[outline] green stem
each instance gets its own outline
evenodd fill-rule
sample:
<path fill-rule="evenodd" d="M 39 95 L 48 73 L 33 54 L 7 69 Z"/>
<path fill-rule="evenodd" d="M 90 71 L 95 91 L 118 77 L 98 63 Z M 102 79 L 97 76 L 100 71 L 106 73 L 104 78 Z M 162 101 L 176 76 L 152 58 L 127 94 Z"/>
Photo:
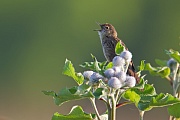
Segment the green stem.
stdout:
<path fill-rule="evenodd" d="M 94 109 L 97 116 L 98 120 L 102 120 L 100 118 L 100 116 L 95 103 L 95 98 L 90 98 L 90 100 Z"/>
<path fill-rule="evenodd" d="M 180 84 L 178 79 L 179 79 L 177 75 L 179 74 L 177 74 L 179 67 L 178 69 L 179 65 L 178 63 L 176 66 L 176 68 L 173 73 L 172 79 L 173 87 L 173 96 L 177 98 L 179 98 L 180 96 L 180 92 L 179 94 L 178 90 Z M 169 120 L 175 120 L 177 119 L 172 116 L 170 116 Z"/>
<path fill-rule="evenodd" d="M 118 97 L 119 98 L 115 98 L 117 99 L 116 101 L 117 105 L 121 99 L 122 95 L 124 92 L 125 91 L 121 91 Z"/>
<path fill-rule="evenodd" d="M 120 91 L 120 89 L 118 89 L 116 93 L 116 95 L 115 97 L 117 104 L 118 102 Z"/>
<path fill-rule="evenodd" d="M 107 96 L 107 103 L 108 115 L 108 120 L 111 120 L 111 100 L 109 96 Z"/>
<path fill-rule="evenodd" d="M 177 96 L 177 90 L 179 86 L 179 83 L 177 79 L 176 78 L 177 73 L 179 64 L 178 65 L 177 63 L 176 68 L 173 73 L 174 73 L 173 76 L 173 94 L 176 98 Z"/>
<path fill-rule="evenodd" d="M 108 115 L 108 120 L 112 119 L 111 118 L 111 109 L 109 97 L 107 95 L 107 100 L 103 99 L 101 99 L 105 104 L 107 108 L 107 109 L 108 113 L 107 111 Z"/>
<path fill-rule="evenodd" d="M 140 120 L 143 120 L 144 112 L 144 111 L 139 110 Z"/>
<path fill-rule="evenodd" d="M 112 101 L 112 107 L 111 116 L 112 114 L 111 119 L 112 120 L 116 120 L 116 101 L 114 95 L 111 95 Z"/>

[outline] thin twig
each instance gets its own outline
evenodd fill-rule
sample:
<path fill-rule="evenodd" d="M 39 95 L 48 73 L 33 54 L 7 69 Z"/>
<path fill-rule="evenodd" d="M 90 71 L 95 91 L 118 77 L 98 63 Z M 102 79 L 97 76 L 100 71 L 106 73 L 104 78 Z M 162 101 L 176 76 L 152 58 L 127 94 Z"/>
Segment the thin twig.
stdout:
<path fill-rule="evenodd" d="M 98 120 L 102 120 L 100 118 L 100 116 L 95 103 L 95 98 L 90 98 L 90 100 L 94 109 L 97 116 Z"/>

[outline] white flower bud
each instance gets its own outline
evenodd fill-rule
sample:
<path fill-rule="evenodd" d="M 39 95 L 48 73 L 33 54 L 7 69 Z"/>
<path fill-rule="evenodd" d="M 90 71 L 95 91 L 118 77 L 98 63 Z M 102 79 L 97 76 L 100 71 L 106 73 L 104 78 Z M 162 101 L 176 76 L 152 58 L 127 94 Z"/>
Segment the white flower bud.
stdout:
<path fill-rule="evenodd" d="M 124 81 L 125 83 L 126 77 L 126 73 L 122 71 L 118 72 L 116 75 L 115 73 L 115 77 L 117 77 L 123 85 Z"/>
<path fill-rule="evenodd" d="M 115 74 L 121 71 L 120 67 L 114 66 L 112 69 L 114 70 Z"/>
<path fill-rule="evenodd" d="M 113 77 L 115 72 L 114 69 L 110 68 L 111 69 L 107 69 L 104 73 L 104 75 L 108 78 L 109 78 Z"/>
<path fill-rule="evenodd" d="M 134 87 L 136 84 L 136 79 L 132 76 L 126 76 L 125 85 L 129 87 Z"/>
<path fill-rule="evenodd" d="M 104 77 L 98 73 L 94 72 L 90 77 L 90 81 L 92 84 L 97 83 L 98 83 L 101 78 L 103 81 Z"/>
<path fill-rule="evenodd" d="M 120 55 L 120 57 L 124 58 L 127 62 L 130 62 L 132 58 L 132 53 L 126 50 L 127 51 L 123 51 Z"/>
<path fill-rule="evenodd" d="M 114 66 L 124 66 L 125 64 L 125 59 L 119 56 L 116 56 L 114 57 L 112 62 Z"/>
<path fill-rule="evenodd" d="M 90 76 L 95 72 L 91 71 L 84 71 L 83 74 L 84 78 L 89 79 L 90 79 Z"/>
<path fill-rule="evenodd" d="M 122 87 L 122 85 L 118 78 L 114 77 L 110 77 L 112 78 L 108 81 L 108 85 L 109 87 L 117 89 Z"/>
<path fill-rule="evenodd" d="M 170 69 L 172 72 L 176 69 L 177 69 L 178 66 L 177 65 L 178 63 L 172 58 L 168 60 L 167 65 Z"/>

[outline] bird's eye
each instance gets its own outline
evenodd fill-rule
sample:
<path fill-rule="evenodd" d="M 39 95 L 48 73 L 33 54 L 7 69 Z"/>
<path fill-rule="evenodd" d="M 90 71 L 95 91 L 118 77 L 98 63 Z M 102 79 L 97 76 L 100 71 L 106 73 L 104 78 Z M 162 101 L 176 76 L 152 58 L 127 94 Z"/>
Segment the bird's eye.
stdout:
<path fill-rule="evenodd" d="M 108 30 L 110 28 L 107 26 L 104 27 Z"/>

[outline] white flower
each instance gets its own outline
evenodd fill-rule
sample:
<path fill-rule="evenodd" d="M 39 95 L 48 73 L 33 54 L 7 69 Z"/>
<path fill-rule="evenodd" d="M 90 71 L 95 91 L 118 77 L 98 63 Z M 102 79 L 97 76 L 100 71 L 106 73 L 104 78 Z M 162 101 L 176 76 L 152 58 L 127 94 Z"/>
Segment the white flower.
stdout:
<path fill-rule="evenodd" d="M 136 84 L 136 79 L 132 76 L 126 76 L 125 85 L 129 87 L 134 87 Z"/>
<path fill-rule="evenodd" d="M 113 77 L 115 72 L 114 69 L 111 68 L 107 69 L 104 73 L 104 75 L 108 78 L 109 78 Z"/>
<path fill-rule="evenodd" d="M 111 77 L 109 81 L 108 80 L 108 85 L 109 87 L 117 89 L 122 87 L 122 85 L 118 78 L 114 77 Z"/>
<path fill-rule="evenodd" d="M 89 79 L 90 79 L 90 76 L 95 72 L 91 71 L 84 71 L 83 74 L 84 78 Z"/>
<path fill-rule="evenodd" d="M 132 58 L 132 53 L 126 50 L 127 51 L 123 51 L 120 55 L 120 57 L 124 58 L 127 62 L 130 62 Z"/>
<path fill-rule="evenodd" d="M 116 56 L 114 57 L 112 62 L 114 66 L 124 66 L 125 64 L 125 59 L 119 56 Z"/>

